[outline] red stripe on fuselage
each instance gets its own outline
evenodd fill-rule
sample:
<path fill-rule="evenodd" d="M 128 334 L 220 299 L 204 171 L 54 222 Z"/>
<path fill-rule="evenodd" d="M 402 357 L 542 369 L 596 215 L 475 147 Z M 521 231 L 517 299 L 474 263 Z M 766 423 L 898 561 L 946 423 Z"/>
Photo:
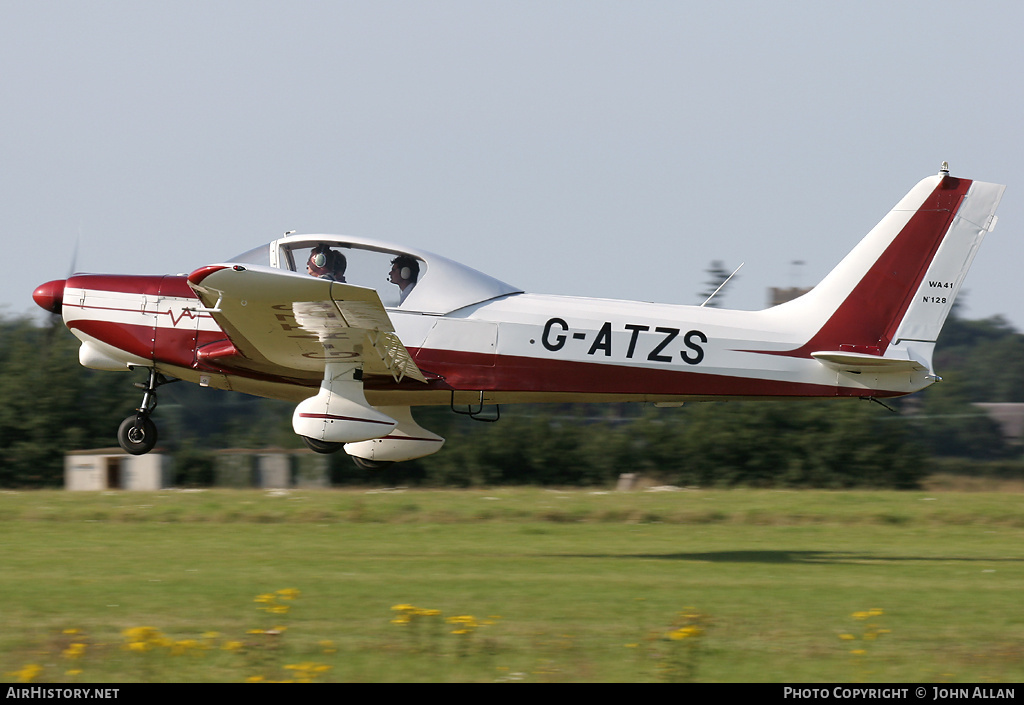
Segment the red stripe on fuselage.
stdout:
<path fill-rule="evenodd" d="M 673 370 L 513 356 L 493 356 L 489 354 L 432 350 L 429 365 L 425 370 L 443 377 L 446 383 L 455 390 L 501 392 L 532 392 L 556 394 L 710 396 L 813 396 L 824 397 L 847 396 L 887 396 L 899 394 L 824 385 Z M 388 389 L 387 385 L 372 385 L 373 389 Z M 414 359 L 421 350 L 411 349 Z"/>
<path fill-rule="evenodd" d="M 188 285 L 186 277 L 166 275 L 120 275 L 98 274 L 76 274 L 67 280 L 66 287 L 81 289 L 153 296 L 162 296 L 196 298 L 195 294 Z"/>

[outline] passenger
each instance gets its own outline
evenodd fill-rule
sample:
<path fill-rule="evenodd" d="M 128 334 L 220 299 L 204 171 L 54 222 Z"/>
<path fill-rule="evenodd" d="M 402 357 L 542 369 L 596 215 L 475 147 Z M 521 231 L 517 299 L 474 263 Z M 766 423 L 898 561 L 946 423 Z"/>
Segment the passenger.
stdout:
<path fill-rule="evenodd" d="M 411 292 L 417 281 L 419 272 L 419 265 L 418 261 L 411 257 L 406 255 L 399 255 L 391 261 L 392 267 L 389 276 L 389 281 L 399 287 L 401 291 L 399 305 L 403 303 Z"/>
<path fill-rule="evenodd" d="M 313 248 L 307 262 L 307 273 L 316 277 L 332 281 L 345 282 L 345 274 L 347 266 L 347 260 L 343 254 L 331 249 L 326 244 L 320 244 Z"/>

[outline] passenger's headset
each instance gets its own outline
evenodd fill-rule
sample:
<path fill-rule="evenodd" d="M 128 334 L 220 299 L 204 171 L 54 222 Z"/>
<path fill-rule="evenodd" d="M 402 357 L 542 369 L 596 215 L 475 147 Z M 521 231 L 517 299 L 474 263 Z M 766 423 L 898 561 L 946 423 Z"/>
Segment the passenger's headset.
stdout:
<path fill-rule="evenodd" d="M 406 281 L 411 281 L 412 269 L 408 266 L 403 266 L 399 271 L 400 278 Z"/>

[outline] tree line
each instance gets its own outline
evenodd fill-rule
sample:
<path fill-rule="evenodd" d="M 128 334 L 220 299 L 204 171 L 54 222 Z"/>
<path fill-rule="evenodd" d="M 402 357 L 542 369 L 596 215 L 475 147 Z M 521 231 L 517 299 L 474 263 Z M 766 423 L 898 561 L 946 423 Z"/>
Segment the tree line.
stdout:
<path fill-rule="evenodd" d="M 439 454 L 370 471 L 357 468 L 343 452 L 329 458 L 335 484 L 416 484 L 430 486 L 472 486 L 519 484 L 603 486 L 613 482 L 621 473 L 634 472 L 668 484 L 687 486 L 825 487 L 914 488 L 939 459 L 958 458 L 965 469 L 996 463 L 1017 473 L 1023 466 L 1019 447 L 1007 443 L 996 424 L 973 402 L 1024 402 L 1024 337 L 999 316 L 971 322 L 953 313 L 937 345 L 936 368 L 945 380 L 920 393 L 883 405 L 854 400 L 689 403 L 680 408 L 659 408 L 640 404 L 503 406 L 499 423 L 477 423 L 443 408 L 415 409 L 418 422 L 448 439 Z M 0 487 L 59 486 L 63 480 L 63 455 L 70 450 L 116 446 L 115 430 L 140 402 L 142 372 L 118 374 L 88 370 L 77 364 L 78 342 L 59 323 L 42 325 L 26 319 L 0 319 Z M 212 480 L 213 451 L 224 448 L 302 448 L 290 425 L 292 404 L 179 384 L 162 386 L 157 412 L 162 448 L 175 455 L 179 483 L 204 484 Z"/>

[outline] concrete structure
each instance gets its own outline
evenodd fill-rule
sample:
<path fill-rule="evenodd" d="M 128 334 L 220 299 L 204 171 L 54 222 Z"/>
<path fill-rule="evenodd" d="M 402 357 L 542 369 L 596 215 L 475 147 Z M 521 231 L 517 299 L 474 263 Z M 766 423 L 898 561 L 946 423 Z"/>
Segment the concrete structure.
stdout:
<path fill-rule="evenodd" d="M 296 488 L 326 488 L 330 486 L 329 457 L 306 450 L 266 450 L 230 449 L 216 452 L 214 485 L 219 487 L 281 489 Z M 65 489 L 74 491 L 119 489 L 132 490 L 157 490 L 173 486 L 172 460 L 169 456 L 153 452 L 137 456 L 124 453 L 119 447 L 92 450 L 72 451 L 65 455 Z"/>
<path fill-rule="evenodd" d="M 65 455 L 64 471 L 65 479 L 65 489 L 74 491 L 119 489 L 132 490 L 158 490 L 171 486 L 171 459 L 165 455 L 154 453 L 138 456 L 126 454 L 120 448 L 71 451 Z"/>
<path fill-rule="evenodd" d="M 277 450 L 227 449 L 217 452 L 215 471 L 215 485 L 219 487 L 282 489 L 291 488 L 324 488 L 330 486 L 328 457 L 308 450 Z"/>
<path fill-rule="evenodd" d="M 1010 443 L 1020 445 L 1024 442 L 1024 403 L 975 403 L 974 405 L 982 410 L 999 425 L 1005 439 Z"/>
<path fill-rule="evenodd" d="M 810 291 L 810 288 L 797 287 L 781 288 L 773 287 L 768 290 L 768 306 L 775 306 L 792 300 Z"/>

